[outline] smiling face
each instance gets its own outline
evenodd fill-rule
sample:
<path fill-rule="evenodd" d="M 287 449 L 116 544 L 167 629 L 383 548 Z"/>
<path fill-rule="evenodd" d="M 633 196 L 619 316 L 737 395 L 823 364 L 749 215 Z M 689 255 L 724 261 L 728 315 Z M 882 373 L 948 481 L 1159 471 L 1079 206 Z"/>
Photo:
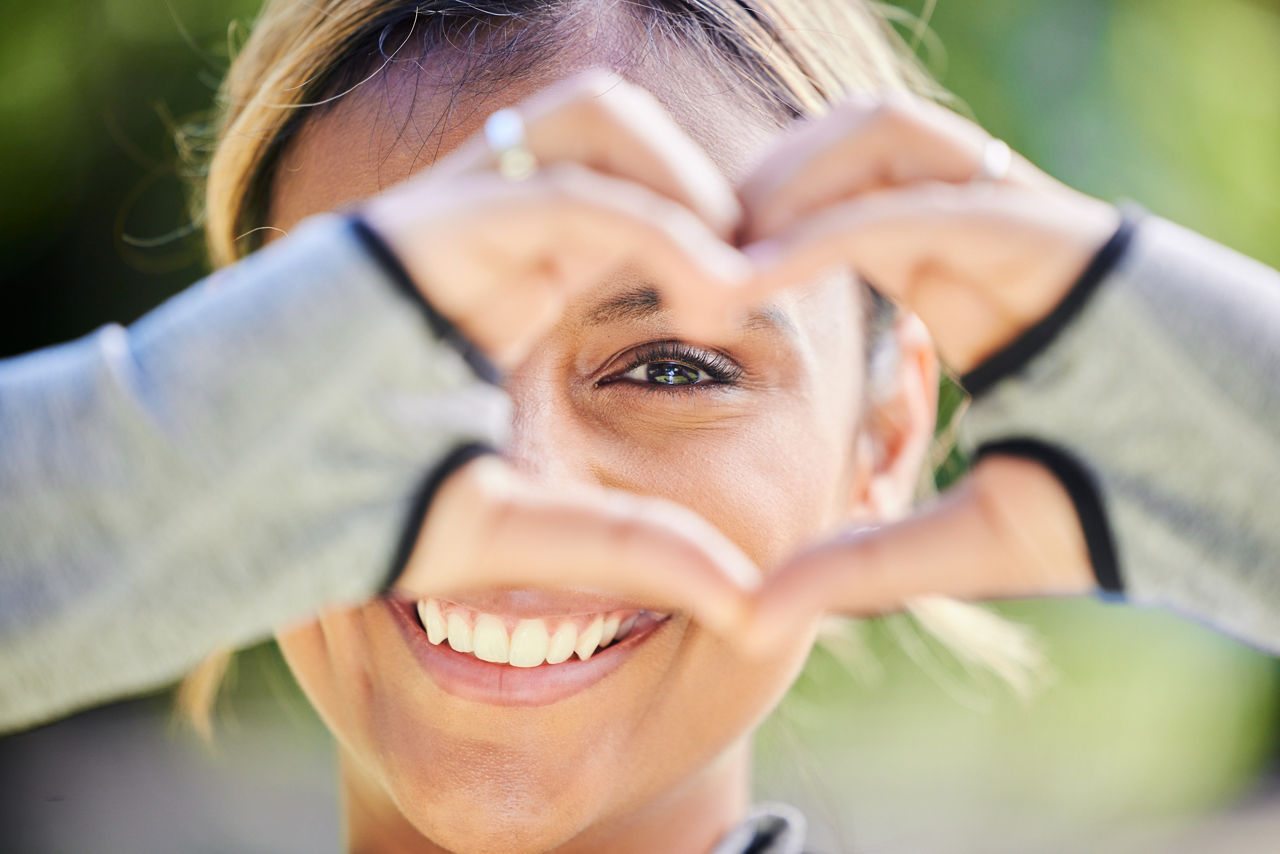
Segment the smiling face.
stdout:
<path fill-rule="evenodd" d="M 812 645 L 812 633 L 797 637 L 766 661 L 745 661 L 680 612 L 665 620 L 641 613 L 629 637 L 589 659 L 527 668 L 480 662 L 459 636 L 505 630 L 503 643 L 523 620 L 537 640 L 568 624 L 580 643 L 599 615 L 625 620 L 645 605 L 544 591 L 531 594 L 493 593 L 437 603 L 420 624 L 412 603 L 381 601 L 324 616 L 279 638 L 291 668 L 339 742 L 351 842 L 356 850 L 542 851 L 546 850 L 705 851 L 745 805 L 749 733 L 788 688 Z M 844 518 L 867 489 L 865 467 L 856 466 L 864 368 L 860 296 L 845 279 L 828 280 L 785 294 L 755 313 L 735 334 L 714 342 L 681 340 L 637 264 L 619 270 L 568 306 L 558 325 L 506 382 L 516 413 L 508 458 L 544 481 L 591 483 L 675 500 L 707 518 L 764 568 Z M 307 215 L 374 194 L 428 165 L 476 131 L 484 117 L 579 69 L 558 66 L 554 72 L 471 99 L 440 129 L 448 95 L 407 97 L 416 82 L 405 77 L 353 96 L 307 126 L 288 148 L 276 176 L 269 224 L 286 231 Z M 738 96 L 680 88 L 673 81 L 693 79 L 667 65 L 621 69 L 624 75 L 653 92 L 729 177 L 741 174 L 753 153 L 776 129 L 747 119 Z M 409 128 L 432 128 L 425 138 L 404 131 Z"/>

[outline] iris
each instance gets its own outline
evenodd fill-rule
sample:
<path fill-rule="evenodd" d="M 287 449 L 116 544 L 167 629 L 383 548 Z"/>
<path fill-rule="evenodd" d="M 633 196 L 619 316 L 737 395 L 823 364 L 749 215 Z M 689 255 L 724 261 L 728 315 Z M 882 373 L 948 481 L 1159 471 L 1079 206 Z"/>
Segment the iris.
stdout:
<path fill-rule="evenodd" d="M 677 385 L 696 384 L 700 377 L 701 371 L 696 368 L 676 362 L 654 362 L 647 365 L 646 376 L 649 381 L 662 384 Z"/>

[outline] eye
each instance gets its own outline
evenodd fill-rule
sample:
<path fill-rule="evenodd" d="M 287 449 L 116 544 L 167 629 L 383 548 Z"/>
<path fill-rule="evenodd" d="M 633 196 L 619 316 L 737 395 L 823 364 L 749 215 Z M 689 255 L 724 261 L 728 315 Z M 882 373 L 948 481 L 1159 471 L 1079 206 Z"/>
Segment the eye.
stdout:
<path fill-rule="evenodd" d="M 707 382 L 711 379 L 707 373 L 697 366 L 675 361 L 653 361 L 638 365 L 622 375 L 620 379 L 674 386 L 681 385 L 694 385 Z"/>
<path fill-rule="evenodd" d="M 652 388 L 699 387 L 731 385 L 742 374 L 742 369 L 723 354 L 698 348 L 676 341 L 665 341 L 641 346 L 628 355 L 624 369 L 601 382 L 603 383 L 624 383 Z"/>

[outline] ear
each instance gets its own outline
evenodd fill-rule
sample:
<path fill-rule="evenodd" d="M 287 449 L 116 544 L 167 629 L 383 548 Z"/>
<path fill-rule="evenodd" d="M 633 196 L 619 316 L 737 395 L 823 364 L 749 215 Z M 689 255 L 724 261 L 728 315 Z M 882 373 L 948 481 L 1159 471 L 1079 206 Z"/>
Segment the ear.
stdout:
<path fill-rule="evenodd" d="M 893 342 L 884 342 L 880 351 L 874 354 L 868 372 L 867 408 L 858 433 L 849 509 L 852 520 L 877 525 L 904 515 L 909 509 L 933 438 L 937 415 L 939 366 L 932 340 L 922 321 L 913 313 L 901 309 L 891 331 Z"/>

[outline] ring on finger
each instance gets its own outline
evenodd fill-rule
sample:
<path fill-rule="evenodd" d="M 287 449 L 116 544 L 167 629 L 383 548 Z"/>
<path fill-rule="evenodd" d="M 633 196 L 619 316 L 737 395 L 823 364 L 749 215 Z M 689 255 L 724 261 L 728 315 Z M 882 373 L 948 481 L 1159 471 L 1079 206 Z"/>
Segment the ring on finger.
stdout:
<path fill-rule="evenodd" d="M 497 172 L 508 180 L 521 181 L 530 177 L 537 170 L 537 159 L 527 146 L 524 122 L 518 112 L 510 107 L 493 112 L 485 121 L 483 133 L 486 141 L 497 160 Z"/>
<path fill-rule="evenodd" d="M 1012 164 L 1012 152 L 1008 144 L 1002 140 L 992 137 L 986 143 L 982 152 L 978 171 L 975 176 L 975 180 L 983 182 L 998 182 L 1004 180 L 1009 174 Z"/>

